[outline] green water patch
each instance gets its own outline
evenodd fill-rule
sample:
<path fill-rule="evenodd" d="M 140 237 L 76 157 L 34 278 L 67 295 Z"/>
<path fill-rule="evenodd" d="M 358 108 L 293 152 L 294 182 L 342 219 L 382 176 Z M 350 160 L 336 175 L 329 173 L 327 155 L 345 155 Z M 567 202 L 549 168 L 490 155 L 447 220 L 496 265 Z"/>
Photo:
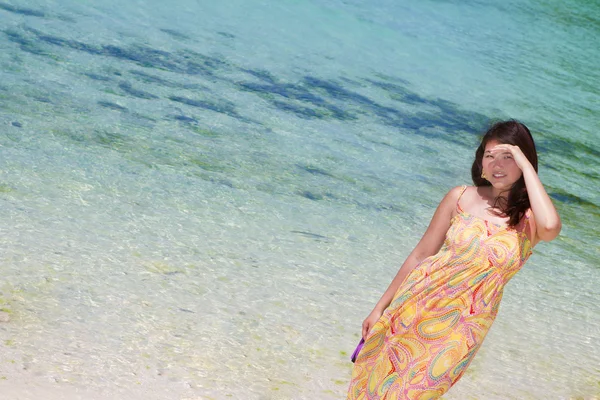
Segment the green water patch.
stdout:
<path fill-rule="evenodd" d="M 14 191 L 14 190 L 11 186 L 4 184 L 0 184 L 0 194 L 9 193 Z"/>
<path fill-rule="evenodd" d="M 146 263 L 142 266 L 149 272 L 156 274 L 163 275 L 170 275 L 185 274 L 185 269 L 173 266 L 163 262 L 153 262 L 149 263 Z"/>
<path fill-rule="evenodd" d="M 572 1 L 540 0 L 541 7 L 539 11 L 547 15 L 556 23 L 569 28 L 587 29 L 592 31 L 596 31 L 600 30 L 600 4 L 594 1 Z"/>
<path fill-rule="evenodd" d="M 210 162 L 206 159 L 201 159 L 197 157 L 191 156 L 187 158 L 187 162 L 202 169 L 206 171 L 213 172 L 225 172 L 229 169 L 223 165 L 219 165 L 213 162 Z"/>
<path fill-rule="evenodd" d="M 78 132 L 67 129 L 52 129 L 50 132 L 54 137 L 65 140 L 69 142 L 84 146 L 88 146 L 99 145 L 103 147 L 122 152 L 125 151 L 130 151 L 136 148 L 136 142 L 130 137 L 120 133 L 106 130 L 93 130 Z"/>
<path fill-rule="evenodd" d="M 93 134 L 89 136 L 90 141 L 98 144 L 104 147 L 112 149 L 121 151 L 125 149 L 125 148 L 130 149 L 132 148 L 133 142 L 130 138 L 125 135 L 115 132 L 106 131 L 102 131 L 96 130 Z"/>
<path fill-rule="evenodd" d="M 162 166 L 177 167 L 180 173 L 190 173 L 205 180 L 233 187 L 232 183 L 221 177 L 217 177 L 211 174 L 229 172 L 232 168 L 227 159 L 219 159 L 206 155 L 195 145 L 187 140 L 167 138 L 161 142 L 161 146 L 141 135 L 135 135 L 135 132 L 128 130 L 127 133 L 106 129 L 75 131 L 71 129 L 55 129 L 49 130 L 54 138 L 68 144 L 86 147 L 102 147 L 123 154 L 125 158 L 136 163 L 144 165 L 150 168 L 158 168 Z M 209 138 L 218 137 L 219 133 L 198 126 L 188 127 L 196 134 Z M 118 105 L 104 104 L 105 107 L 125 112 Z"/>
<path fill-rule="evenodd" d="M 14 312 L 13 307 L 12 301 L 16 292 L 17 292 L 11 285 L 5 284 L 0 290 L 0 315 L 0 322 L 2 321 L 7 322 L 11 319 Z"/>
<path fill-rule="evenodd" d="M 139 142 L 127 147 L 127 158 L 150 168 L 159 168 L 162 166 L 174 167 L 178 169 L 178 173 L 191 175 L 210 182 L 224 185 L 233 188 L 233 184 L 221 175 L 229 173 L 233 168 L 226 159 L 219 159 L 203 153 L 198 148 L 190 147 L 179 147 L 170 151 L 165 151 L 164 147 L 155 147 L 153 144 L 145 142 Z"/>

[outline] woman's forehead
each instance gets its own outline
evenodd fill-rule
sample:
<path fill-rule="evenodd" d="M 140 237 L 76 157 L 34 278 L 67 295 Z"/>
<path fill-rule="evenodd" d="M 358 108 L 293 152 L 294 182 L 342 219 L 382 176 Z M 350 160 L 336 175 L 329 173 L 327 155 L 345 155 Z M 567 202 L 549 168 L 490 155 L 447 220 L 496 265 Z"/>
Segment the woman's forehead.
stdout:
<path fill-rule="evenodd" d="M 483 151 L 489 151 L 494 147 L 502 143 L 496 140 L 496 139 L 492 139 L 488 141 L 485 146 L 485 150 Z"/>

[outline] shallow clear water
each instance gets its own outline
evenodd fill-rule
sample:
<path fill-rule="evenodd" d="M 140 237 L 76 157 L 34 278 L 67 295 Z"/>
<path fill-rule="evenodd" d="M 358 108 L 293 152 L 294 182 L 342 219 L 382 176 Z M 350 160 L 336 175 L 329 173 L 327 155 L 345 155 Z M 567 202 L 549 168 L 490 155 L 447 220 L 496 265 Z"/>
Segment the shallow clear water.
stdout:
<path fill-rule="evenodd" d="M 0 323 L 0 388 L 39 387 L 47 393 L 88 391 L 104 398 L 254 398 L 258 399 L 343 398 L 350 375 L 348 355 L 355 347 L 361 322 L 419 238 L 439 200 L 449 188 L 469 182 L 469 170 L 479 134 L 491 120 L 511 117 L 523 120 L 534 132 L 541 161 L 540 174 L 563 216 L 564 230 L 555 242 L 539 245 L 523 271 L 507 286 L 500 315 L 466 376 L 445 399 L 593 398 L 600 395 L 600 333 L 598 225 L 600 221 L 600 139 L 597 133 L 599 7 L 582 1 L 472 2 L 430 1 L 407 5 L 385 0 L 374 5 L 352 0 L 280 1 L 276 2 L 118 2 L 48 1 L 0 2 L 0 150 L 1 252 L 0 307 L 11 314 L 10 323 Z"/>

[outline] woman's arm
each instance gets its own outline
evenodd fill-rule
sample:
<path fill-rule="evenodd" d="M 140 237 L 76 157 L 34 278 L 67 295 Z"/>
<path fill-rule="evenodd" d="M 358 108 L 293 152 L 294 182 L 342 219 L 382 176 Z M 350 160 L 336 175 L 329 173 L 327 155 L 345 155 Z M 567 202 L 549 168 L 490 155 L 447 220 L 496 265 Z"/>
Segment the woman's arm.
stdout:
<path fill-rule="evenodd" d="M 537 173 L 527 158 L 518 146 L 503 144 L 493 147 L 492 152 L 510 151 L 517 165 L 522 171 L 535 223 L 531 224 L 532 230 L 532 244 L 535 245 L 541 240 L 550 241 L 557 237 L 560 232 L 562 225 L 559 215 L 550 198 L 542 184 Z"/>
<path fill-rule="evenodd" d="M 381 316 L 392 300 L 396 292 L 402 283 L 414 268 L 423 260 L 428 257 L 437 253 L 441 247 L 445 239 L 445 235 L 449 228 L 451 220 L 455 214 L 456 206 L 462 187 L 457 187 L 450 190 L 440 203 L 432 218 L 429 226 L 420 241 L 404 262 L 396 275 L 368 317 L 364 320 L 362 328 L 362 335 L 364 339 L 373 326 Z"/>
<path fill-rule="evenodd" d="M 530 164 L 522 170 L 534 218 L 535 224 L 532 224 L 533 228 L 532 236 L 534 236 L 533 245 L 537 244 L 540 240 L 546 241 L 550 241 L 556 238 L 559 234 L 562 227 L 561 219 L 549 196 L 545 190 L 534 168 Z"/>

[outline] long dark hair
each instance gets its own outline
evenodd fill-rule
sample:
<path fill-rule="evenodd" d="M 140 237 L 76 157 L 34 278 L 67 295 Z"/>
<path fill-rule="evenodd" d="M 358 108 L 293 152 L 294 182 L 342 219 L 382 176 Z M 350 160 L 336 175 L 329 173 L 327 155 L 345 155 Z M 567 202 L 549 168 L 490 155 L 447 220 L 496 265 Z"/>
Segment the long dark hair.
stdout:
<path fill-rule="evenodd" d="M 475 156 L 471 171 L 473 181 L 475 186 L 491 186 L 490 182 L 481 177 L 482 173 L 482 161 L 486 145 L 489 141 L 494 140 L 502 144 L 508 144 L 518 146 L 533 166 L 536 172 L 538 171 L 538 162 L 535 144 L 529 129 L 523 124 L 515 120 L 508 120 L 495 123 L 489 129 L 483 137 L 480 145 L 476 151 Z M 494 208 L 500 208 L 499 215 L 509 216 L 508 225 L 512 227 L 516 226 L 530 207 L 530 203 L 523 176 L 512 185 L 506 200 L 499 198 L 494 199 Z"/>

